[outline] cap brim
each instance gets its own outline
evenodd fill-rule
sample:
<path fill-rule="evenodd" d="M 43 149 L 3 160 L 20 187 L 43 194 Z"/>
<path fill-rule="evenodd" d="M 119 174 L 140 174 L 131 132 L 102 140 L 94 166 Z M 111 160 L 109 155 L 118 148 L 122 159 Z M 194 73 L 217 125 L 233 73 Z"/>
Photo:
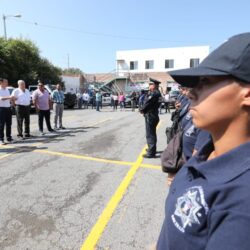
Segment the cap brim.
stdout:
<path fill-rule="evenodd" d="M 180 70 L 170 71 L 167 73 L 178 83 L 183 86 L 188 87 L 192 87 L 196 86 L 199 82 L 199 78 L 202 76 L 225 76 L 229 75 L 227 72 L 219 71 L 218 70 L 209 68 L 201 67 L 197 67 Z"/>

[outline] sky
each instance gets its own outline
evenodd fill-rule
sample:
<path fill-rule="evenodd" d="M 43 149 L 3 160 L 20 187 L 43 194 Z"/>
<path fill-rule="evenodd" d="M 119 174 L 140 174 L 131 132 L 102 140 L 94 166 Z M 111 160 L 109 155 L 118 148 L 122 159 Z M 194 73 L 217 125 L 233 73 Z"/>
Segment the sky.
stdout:
<path fill-rule="evenodd" d="M 213 49 L 233 35 L 249 31 L 250 27 L 249 15 L 250 1 L 246 0 L 231 1 L 227 0 L 125 0 L 62 0 L 58 1 L 52 0 L 0 0 L 0 15 L 10 15 L 21 14 L 22 18 L 7 17 L 6 24 L 8 37 L 30 39 L 39 47 L 41 54 L 57 66 L 68 68 L 68 54 L 70 67 L 76 67 L 87 73 L 108 73 L 115 69 L 115 58 L 117 50 L 125 50 L 159 48 L 204 45 L 209 45 Z M 0 23 L 0 37 L 4 34 L 2 17 Z"/>

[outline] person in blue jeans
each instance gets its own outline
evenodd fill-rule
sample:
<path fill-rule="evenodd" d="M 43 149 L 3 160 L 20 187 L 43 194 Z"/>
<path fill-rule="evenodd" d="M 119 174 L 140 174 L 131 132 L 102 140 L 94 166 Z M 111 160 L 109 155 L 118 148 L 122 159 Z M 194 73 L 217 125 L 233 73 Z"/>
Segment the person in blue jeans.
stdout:
<path fill-rule="evenodd" d="M 99 91 L 97 91 L 96 94 L 95 98 L 96 102 L 96 111 L 100 111 L 101 101 L 102 103 L 102 97 Z"/>
<path fill-rule="evenodd" d="M 165 217 L 157 245 L 157 250 L 177 250 L 181 249 L 190 250 L 250 250 L 250 244 L 250 191 L 250 155 L 249 151 L 250 145 L 250 33 L 244 33 L 231 38 L 210 54 L 198 67 L 169 72 L 174 80 L 184 86 L 192 88 L 189 94 L 191 101 L 190 111 L 192 115 L 193 122 L 196 127 L 210 132 L 212 138 L 207 138 L 202 147 L 194 156 L 190 158 L 177 174 L 170 188 L 165 207 Z"/>

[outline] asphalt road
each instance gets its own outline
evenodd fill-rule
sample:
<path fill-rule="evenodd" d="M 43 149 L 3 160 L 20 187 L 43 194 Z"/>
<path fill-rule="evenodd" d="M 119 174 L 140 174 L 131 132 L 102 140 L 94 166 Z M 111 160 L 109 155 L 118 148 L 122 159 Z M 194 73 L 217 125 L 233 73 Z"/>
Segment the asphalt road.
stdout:
<path fill-rule="evenodd" d="M 168 189 L 166 182 L 166 176 L 160 171 L 160 158 L 150 159 L 142 159 L 141 155 L 146 144 L 144 118 L 138 112 L 124 111 L 113 112 L 110 108 L 104 108 L 100 113 L 93 110 L 66 110 L 64 114 L 64 126 L 68 129 L 53 134 L 47 133 L 44 137 L 38 136 L 37 117 L 35 113 L 31 117 L 31 132 L 34 136 L 31 140 L 17 141 L 13 144 L 0 147 L 0 249 L 13 250 L 23 250 L 92 249 L 115 250 L 150 249 L 157 239 L 164 216 L 164 204 Z M 170 119 L 169 113 L 160 116 L 161 120 L 158 130 L 158 150 L 162 151 L 167 143 L 164 131 Z M 16 128 L 15 117 L 13 117 L 13 134 L 15 140 Z"/>

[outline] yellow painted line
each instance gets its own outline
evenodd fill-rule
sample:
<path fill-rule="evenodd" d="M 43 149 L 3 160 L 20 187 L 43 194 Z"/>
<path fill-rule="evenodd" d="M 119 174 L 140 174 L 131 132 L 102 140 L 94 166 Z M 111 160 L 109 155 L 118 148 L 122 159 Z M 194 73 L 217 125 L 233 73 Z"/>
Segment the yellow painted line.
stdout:
<path fill-rule="evenodd" d="M 35 152 L 45 154 L 53 155 L 57 156 L 61 156 L 70 158 L 81 159 L 85 160 L 98 162 L 109 163 L 120 165 L 132 166 L 135 163 L 131 162 L 126 162 L 114 160 L 110 160 L 106 159 L 91 157 L 90 156 L 78 155 L 69 153 L 55 152 L 56 151 L 42 150 L 37 149 L 32 152 Z"/>
<path fill-rule="evenodd" d="M 7 153 L 4 155 L 0 156 L 0 159 L 3 159 L 12 155 L 14 154 L 12 153 Z"/>
<path fill-rule="evenodd" d="M 140 167 L 143 168 L 153 169 L 157 170 L 161 170 L 162 169 L 161 166 L 154 165 L 150 164 L 141 164 Z"/>
<path fill-rule="evenodd" d="M 129 171 L 121 183 L 103 211 L 98 220 L 92 229 L 85 241 L 81 247 L 81 250 L 94 250 L 96 245 L 109 221 L 118 205 L 126 192 L 133 178 L 141 164 L 143 160 L 142 154 L 143 155 L 144 154 L 146 150 L 146 145 L 141 152 L 136 162 L 134 163 Z"/>
<path fill-rule="evenodd" d="M 131 166 L 135 163 L 133 162 L 128 162 L 124 161 L 112 160 L 101 158 L 87 156 L 83 155 L 79 155 L 70 153 L 65 153 L 53 151 L 36 149 L 33 152 L 52 155 L 65 157 L 70 158 L 80 159 L 90 161 L 101 162 L 127 166 Z M 159 170 L 161 170 L 161 166 L 154 165 L 150 164 L 141 164 L 140 167 L 143 168 Z"/>
<path fill-rule="evenodd" d="M 134 163 L 125 177 L 122 181 L 114 194 L 103 211 L 96 223 L 87 237 L 85 241 L 81 247 L 81 250 L 94 250 L 96 245 L 100 238 L 104 230 L 121 200 L 126 192 L 136 173 L 143 161 L 143 155 L 146 151 L 147 147 L 146 145 L 142 150 L 140 154 L 135 163 Z M 157 125 L 157 130 L 159 127 L 161 122 Z"/>

